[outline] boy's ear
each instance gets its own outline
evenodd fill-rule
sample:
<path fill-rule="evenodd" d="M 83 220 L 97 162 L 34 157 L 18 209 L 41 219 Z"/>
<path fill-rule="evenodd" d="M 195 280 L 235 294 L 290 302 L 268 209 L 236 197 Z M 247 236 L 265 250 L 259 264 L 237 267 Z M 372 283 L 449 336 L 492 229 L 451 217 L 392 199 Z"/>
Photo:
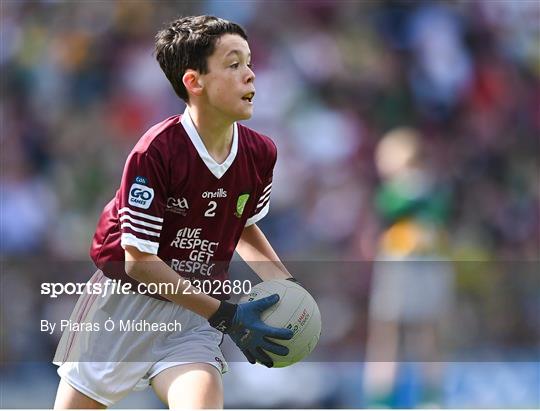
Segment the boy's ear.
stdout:
<path fill-rule="evenodd" d="M 187 91 L 193 95 L 198 96 L 202 94 L 203 86 L 203 82 L 200 75 L 197 71 L 192 69 L 188 69 L 182 77 L 182 81 Z"/>

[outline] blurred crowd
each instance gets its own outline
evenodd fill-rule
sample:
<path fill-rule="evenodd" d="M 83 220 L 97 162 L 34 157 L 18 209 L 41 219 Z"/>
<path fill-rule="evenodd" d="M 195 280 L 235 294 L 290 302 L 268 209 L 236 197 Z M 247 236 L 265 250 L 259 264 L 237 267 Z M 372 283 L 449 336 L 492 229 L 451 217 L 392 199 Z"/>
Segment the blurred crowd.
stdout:
<path fill-rule="evenodd" d="M 540 336 L 537 268 L 540 251 L 540 4 L 536 1 L 226 1 L 1 1 L 1 145 L 0 250 L 3 261 L 85 261 L 100 211 L 116 191 L 127 154 L 147 128 L 169 116 L 183 111 L 183 102 L 177 98 L 152 54 L 155 32 L 179 15 L 212 14 L 238 22 L 247 29 L 256 77 L 255 116 L 245 124 L 272 137 L 279 148 L 270 213 L 260 224 L 285 262 L 358 262 L 357 270 L 342 270 L 348 275 L 302 276 L 304 284 L 323 295 L 321 312 L 331 313 L 325 332 L 327 347 L 353 351 L 363 358 L 372 261 L 388 253 L 388 242 L 401 246 L 412 230 L 403 228 L 403 217 L 429 214 L 440 241 L 437 256 L 452 263 L 455 279 L 445 292 L 455 298 L 454 320 L 471 331 L 451 341 L 457 351 L 460 347 L 526 349 Z M 412 199 L 404 209 L 396 209 L 396 196 L 378 156 L 382 140 L 398 132 L 412 133 L 422 153 L 422 176 L 411 185 Z M 29 283 L 28 272 L 8 273 L 11 288 L 21 290 Z M 40 302 L 15 311 L 35 322 L 45 308 Z M 428 187 L 436 187 L 427 203 L 414 200 Z M 2 297 L 2 339 L 10 325 Z M 18 342 L 10 342 L 1 358 L 17 355 Z M 64 279 L 89 277 L 92 272 L 66 273 Z M 318 405 L 351 405 L 337 401 Z M 389 157 L 400 157 L 399 146 Z M 40 335 L 35 344 L 44 344 Z"/>

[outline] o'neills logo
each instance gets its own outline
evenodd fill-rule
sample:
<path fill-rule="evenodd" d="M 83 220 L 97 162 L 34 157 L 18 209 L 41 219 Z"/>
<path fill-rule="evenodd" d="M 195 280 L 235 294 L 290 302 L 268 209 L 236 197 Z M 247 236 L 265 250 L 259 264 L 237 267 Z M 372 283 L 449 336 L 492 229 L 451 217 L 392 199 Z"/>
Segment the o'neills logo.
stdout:
<path fill-rule="evenodd" d="M 206 198 L 204 199 L 211 198 L 223 198 L 227 197 L 227 191 L 222 188 L 217 189 L 219 190 L 213 192 L 207 191 L 202 193 L 202 198 Z"/>

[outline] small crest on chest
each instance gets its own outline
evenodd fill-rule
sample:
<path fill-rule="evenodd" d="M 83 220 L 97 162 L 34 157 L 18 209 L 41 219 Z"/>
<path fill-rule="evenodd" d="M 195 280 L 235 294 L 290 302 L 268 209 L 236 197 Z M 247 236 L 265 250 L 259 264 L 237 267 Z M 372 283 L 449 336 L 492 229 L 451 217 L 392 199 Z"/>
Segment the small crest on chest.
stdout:
<path fill-rule="evenodd" d="M 250 195 L 249 193 L 242 193 L 244 194 L 240 194 L 238 198 L 236 203 L 236 207 L 235 216 L 239 218 L 242 216 L 246 205 L 249 199 Z"/>

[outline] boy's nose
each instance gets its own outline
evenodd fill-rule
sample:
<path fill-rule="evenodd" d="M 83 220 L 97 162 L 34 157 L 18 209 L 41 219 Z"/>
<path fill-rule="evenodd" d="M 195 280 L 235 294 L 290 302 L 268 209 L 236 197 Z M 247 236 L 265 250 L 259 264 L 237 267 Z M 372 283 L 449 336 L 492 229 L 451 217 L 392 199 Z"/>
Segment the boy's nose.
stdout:
<path fill-rule="evenodd" d="M 252 68 L 248 68 L 249 73 L 248 74 L 247 82 L 250 83 L 250 82 L 254 82 L 255 78 L 256 78 L 255 73 L 250 69 Z"/>

